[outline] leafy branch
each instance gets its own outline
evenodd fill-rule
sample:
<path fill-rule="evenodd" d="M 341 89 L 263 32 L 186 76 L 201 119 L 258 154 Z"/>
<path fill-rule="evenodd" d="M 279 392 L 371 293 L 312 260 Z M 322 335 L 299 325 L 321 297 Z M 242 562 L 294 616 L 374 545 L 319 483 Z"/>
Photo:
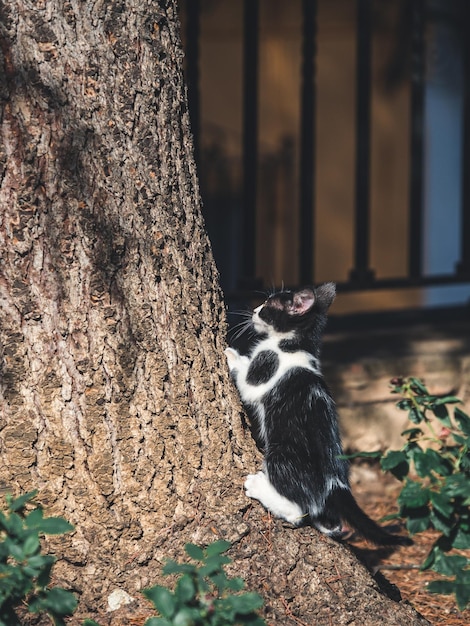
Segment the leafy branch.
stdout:
<path fill-rule="evenodd" d="M 41 554 L 40 536 L 44 534 L 61 534 L 73 530 L 73 526 L 61 517 L 44 517 L 42 508 L 38 506 L 29 512 L 25 512 L 26 505 L 33 500 L 38 492 L 34 491 L 13 499 L 11 495 L 6 495 L 7 508 L 5 512 L 0 511 L 0 626 L 21 626 L 16 610 L 26 600 L 29 612 L 34 614 L 45 612 L 50 616 L 56 626 L 61 626 L 65 624 L 63 617 L 72 614 L 76 607 L 78 601 L 71 592 L 59 587 L 49 588 L 52 568 L 56 560 L 54 556 Z"/>
<path fill-rule="evenodd" d="M 205 549 L 193 544 L 185 544 L 185 551 L 195 563 L 179 563 L 169 559 L 163 569 L 165 575 L 175 574 L 179 575 L 174 592 L 160 585 L 144 590 L 143 594 L 151 601 L 162 617 L 151 617 L 146 621 L 145 626 L 226 626 L 240 624 L 246 624 L 252 626 L 263 626 L 266 622 L 255 612 L 263 605 L 263 599 L 258 594 L 249 592 L 239 593 L 244 587 L 244 581 L 240 578 L 228 578 L 222 567 L 232 561 L 224 554 L 229 548 L 231 543 L 220 540 L 208 545 Z"/>
<path fill-rule="evenodd" d="M 430 394 L 423 382 L 417 378 L 393 378 L 391 392 L 402 396 L 396 407 L 407 412 L 413 426 L 401 433 L 407 440 L 401 449 L 389 451 L 383 456 L 381 452 L 361 453 L 353 455 L 380 458 L 381 469 L 391 473 L 403 483 L 398 499 L 399 512 L 386 517 L 387 520 L 401 518 L 412 535 L 432 529 L 440 533 L 421 566 L 421 570 L 433 570 L 445 577 L 426 586 L 429 592 L 443 594 L 454 594 L 459 608 L 463 609 L 470 604 L 470 477 L 470 417 L 456 405 L 462 402 L 455 396 L 438 396 Z M 453 406 L 452 416 L 447 405 Z"/>
<path fill-rule="evenodd" d="M 77 605 L 77 600 L 71 592 L 59 587 L 50 587 L 51 572 L 57 557 L 41 554 L 40 536 L 44 534 L 61 534 L 73 530 L 73 526 L 61 517 L 44 517 L 42 508 L 38 506 L 27 512 L 27 505 L 31 503 L 38 492 L 34 491 L 13 499 L 11 495 L 6 496 L 7 508 L 5 512 L 0 511 L 0 626 L 22 626 L 17 611 L 19 606 L 25 607 L 33 614 L 46 613 L 56 626 L 65 626 L 64 617 L 72 615 Z M 179 575 L 174 592 L 165 587 L 157 585 L 142 592 L 154 605 L 162 617 L 151 617 L 146 622 L 146 626 L 224 626 L 237 625 L 264 626 L 265 622 L 256 612 L 263 604 L 263 599 L 256 593 L 239 593 L 245 587 L 242 578 L 228 578 L 223 567 L 232 561 L 224 554 L 230 547 L 230 542 L 219 540 L 203 549 L 193 544 L 186 544 L 185 551 L 195 563 L 179 563 L 169 559 L 163 570 L 164 575 L 174 574 Z M 86 619 L 82 626 L 99 626 L 93 619 Z"/>

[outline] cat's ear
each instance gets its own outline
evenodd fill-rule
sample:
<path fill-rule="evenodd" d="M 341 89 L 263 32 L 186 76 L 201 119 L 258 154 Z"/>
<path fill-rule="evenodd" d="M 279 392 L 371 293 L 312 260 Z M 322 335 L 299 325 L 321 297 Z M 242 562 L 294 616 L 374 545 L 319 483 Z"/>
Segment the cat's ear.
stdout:
<path fill-rule="evenodd" d="M 329 308 L 334 300 L 336 295 L 336 287 L 335 283 L 331 282 L 327 282 L 320 285 L 316 288 L 315 292 L 317 303 L 320 306 L 325 310 Z"/>
<path fill-rule="evenodd" d="M 315 302 L 315 295 L 312 289 L 305 289 L 304 290 L 297 292 L 294 294 L 292 306 L 289 310 L 289 314 L 294 315 L 303 315 L 311 309 Z"/>

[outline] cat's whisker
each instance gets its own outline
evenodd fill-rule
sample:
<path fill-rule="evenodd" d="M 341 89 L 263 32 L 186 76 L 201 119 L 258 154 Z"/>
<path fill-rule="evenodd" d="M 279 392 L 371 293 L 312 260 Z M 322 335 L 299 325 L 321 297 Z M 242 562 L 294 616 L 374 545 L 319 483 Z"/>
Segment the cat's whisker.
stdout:
<path fill-rule="evenodd" d="M 248 332 L 251 337 L 252 333 L 253 335 L 252 330 L 250 327 L 244 327 L 240 329 L 239 329 L 237 333 L 233 336 L 233 340 L 237 340 L 238 339 L 244 334 Z"/>
<path fill-rule="evenodd" d="M 247 317 L 250 316 L 251 318 L 252 313 L 249 311 L 232 311 L 228 314 L 231 315 L 235 315 Z"/>
<path fill-rule="evenodd" d="M 232 340 L 235 340 L 242 336 L 244 333 L 249 331 L 253 329 L 251 318 L 251 313 L 250 317 L 240 322 L 234 326 L 229 330 L 229 334 Z"/>
<path fill-rule="evenodd" d="M 253 294 L 257 294 L 259 295 L 265 300 L 274 292 L 266 288 L 266 290 L 257 290 L 253 291 Z"/>
<path fill-rule="evenodd" d="M 238 324 L 229 329 L 229 334 L 235 336 L 239 336 L 240 332 L 244 333 L 246 325 L 246 322 L 242 322 Z"/>

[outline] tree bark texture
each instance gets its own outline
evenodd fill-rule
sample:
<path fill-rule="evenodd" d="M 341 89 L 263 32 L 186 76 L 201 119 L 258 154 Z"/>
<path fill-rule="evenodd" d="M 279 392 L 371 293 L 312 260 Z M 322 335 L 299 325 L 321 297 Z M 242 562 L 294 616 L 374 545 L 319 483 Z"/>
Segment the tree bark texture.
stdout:
<path fill-rule="evenodd" d="M 224 314 L 216 273 L 202 220 L 181 70 L 181 52 L 174 6 L 149 2 L 56 2 L 4 3 L 2 10 L 2 51 L 3 55 L 1 228 L 2 272 L 2 482 L 23 491 L 36 484 L 45 505 L 61 512 L 78 527 L 72 542 L 75 562 L 87 563 L 90 550 L 108 549 L 117 541 L 119 568 L 137 552 L 147 555 L 147 540 L 152 544 L 154 531 L 194 516 L 196 506 L 209 506 L 227 486 L 222 472 L 215 473 L 213 468 L 235 464 L 236 445 L 230 445 L 232 409 L 222 394 Z"/>
<path fill-rule="evenodd" d="M 377 614 L 388 616 L 383 624 L 425 624 L 411 609 L 389 600 L 348 550 L 318 536 L 312 529 L 294 531 L 266 518 L 263 511 L 246 500 L 241 486 L 244 474 L 257 468 L 260 458 L 242 425 L 240 406 L 224 361 L 225 313 L 212 255 L 202 219 L 182 70 L 182 55 L 174 0 L 9 0 L 0 3 L 1 78 L 0 233 L 1 363 L 0 486 L 18 493 L 36 488 L 48 514 L 61 514 L 76 526 L 74 534 L 48 541 L 61 558 L 55 570 L 60 583 L 77 591 L 81 599 L 79 615 L 97 615 L 111 590 L 121 586 L 133 596 L 157 580 L 165 556 L 180 556 L 185 541 L 205 542 L 222 536 L 234 542 L 235 569 L 267 598 L 269 620 L 277 624 L 298 624 L 289 607 L 310 624 L 374 624 Z M 337 588 L 328 582 L 337 572 L 351 571 Z"/>

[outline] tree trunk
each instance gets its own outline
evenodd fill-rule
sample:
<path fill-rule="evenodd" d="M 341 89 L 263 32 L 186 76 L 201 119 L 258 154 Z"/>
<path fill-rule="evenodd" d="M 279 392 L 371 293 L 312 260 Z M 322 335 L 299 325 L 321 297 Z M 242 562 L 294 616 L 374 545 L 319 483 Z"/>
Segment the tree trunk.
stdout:
<path fill-rule="evenodd" d="M 39 499 L 49 514 L 61 514 L 77 527 L 73 534 L 48 542 L 61 558 L 55 569 L 59 582 L 79 592 L 81 615 L 102 616 L 109 593 L 118 586 L 138 598 L 140 589 L 156 582 L 165 556 L 181 556 L 185 540 L 201 543 L 223 537 L 235 543 L 231 553 L 237 571 L 265 596 L 270 624 L 299 624 L 292 611 L 308 624 L 375 624 L 379 613 L 383 624 L 425 624 L 411 609 L 388 599 L 347 549 L 321 537 L 313 529 L 293 530 L 266 517 L 260 507 L 247 501 L 242 490 L 243 473 L 255 470 L 260 458 L 242 425 L 240 406 L 224 361 L 225 313 L 214 263 L 202 220 L 182 70 L 182 55 L 174 0 L 10 0 L 1 3 L 1 88 L 0 241 L 1 347 L 0 486 L 18 493 L 39 488 Z M 116 617 L 108 623 L 123 624 L 125 619 Z"/>

